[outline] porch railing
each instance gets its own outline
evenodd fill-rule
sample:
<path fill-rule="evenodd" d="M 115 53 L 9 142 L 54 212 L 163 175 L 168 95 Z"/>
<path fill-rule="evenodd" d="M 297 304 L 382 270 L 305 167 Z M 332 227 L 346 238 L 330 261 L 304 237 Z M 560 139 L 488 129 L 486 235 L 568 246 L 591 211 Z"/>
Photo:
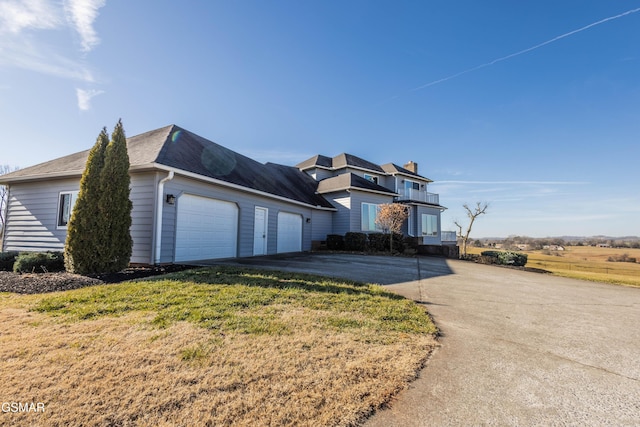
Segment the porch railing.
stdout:
<path fill-rule="evenodd" d="M 449 243 L 453 243 L 457 242 L 457 236 L 455 231 L 441 231 L 441 240 L 444 244 L 445 242 Z"/>

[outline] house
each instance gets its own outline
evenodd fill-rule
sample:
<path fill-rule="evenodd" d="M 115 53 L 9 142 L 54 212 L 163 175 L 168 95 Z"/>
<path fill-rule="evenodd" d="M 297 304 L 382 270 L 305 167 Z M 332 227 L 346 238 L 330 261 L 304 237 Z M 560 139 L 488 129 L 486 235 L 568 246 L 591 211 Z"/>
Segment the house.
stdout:
<path fill-rule="evenodd" d="M 294 167 L 270 163 L 262 164 L 179 127 L 172 125 L 126 139 L 130 162 L 133 252 L 131 263 L 138 264 L 185 263 L 199 260 L 253 256 L 310 250 L 314 241 L 324 241 L 328 234 L 343 234 L 349 231 L 374 232 L 377 205 L 396 201 L 408 205 L 411 213 L 404 230 L 406 234 L 420 237 L 425 244 L 441 245 L 440 213 L 444 208 L 439 205 L 438 195 L 427 192 L 428 179 L 418 175 L 415 162 L 402 167 L 392 164 L 376 165 L 349 154 L 342 154 L 333 158 L 318 155 Z M 2 251 L 32 251 L 63 250 L 67 226 L 79 188 L 79 184 L 88 156 L 88 150 L 0 176 L 0 183 L 8 186 L 8 199 Z"/>
<path fill-rule="evenodd" d="M 397 202 L 405 204 L 408 208 L 409 216 L 403 227 L 403 234 L 420 238 L 422 245 L 442 245 L 440 214 L 445 208 L 440 205 L 438 195 L 427 191 L 428 184 L 433 181 L 418 174 L 418 164 L 412 161 L 401 167 L 392 163 L 377 165 L 355 156 L 344 153 L 332 158 L 321 155 L 317 155 L 297 165 L 299 169 L 305 172 L 318 181 L 318 192 L 338 210 L 333 216 L 333 234 L 344 234 L 350 231 L 381 232 L 375 223 L 378 206 L 381 204 Z"/>

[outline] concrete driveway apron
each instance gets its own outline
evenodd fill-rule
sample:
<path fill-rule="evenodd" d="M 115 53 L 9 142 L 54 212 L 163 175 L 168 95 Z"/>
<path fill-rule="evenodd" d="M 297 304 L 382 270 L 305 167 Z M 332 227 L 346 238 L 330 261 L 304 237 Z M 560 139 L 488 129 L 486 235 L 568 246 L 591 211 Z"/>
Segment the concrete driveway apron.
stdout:
<path fill-rule="evenodd" d="M 441 344 L 415 381 L 383 410 L 377 412 L 366 422 L 365 426 L 463 426 L 477 425 L 640 426 L 640 289 L 581 281 L 439 258 L 407 258 L 320 254 L 249 261 L 273 268 L 322 274 L 383 284 L 390 290 L 425 305 L 442 332 Z"/>

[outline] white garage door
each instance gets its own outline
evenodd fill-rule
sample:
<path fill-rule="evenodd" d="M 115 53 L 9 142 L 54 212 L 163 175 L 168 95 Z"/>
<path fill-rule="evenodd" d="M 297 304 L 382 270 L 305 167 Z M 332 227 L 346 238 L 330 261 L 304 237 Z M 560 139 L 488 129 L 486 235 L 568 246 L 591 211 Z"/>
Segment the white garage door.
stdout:
<path fill-rule="evenodd" d="M 175 261 L 180 262 L 220 258 L 236 257 L 237 253 L 238 218 L 238 208 L 236 204 L 214 199 L 190 195 L 183 195 L 179 198 L 177 207 Z"/>
<path fill-rule="evenodd" d="M 302 215 L 283 212 L 278 212 L 277 237 L 277 253 L 298 252 L 302 250 Z"/>

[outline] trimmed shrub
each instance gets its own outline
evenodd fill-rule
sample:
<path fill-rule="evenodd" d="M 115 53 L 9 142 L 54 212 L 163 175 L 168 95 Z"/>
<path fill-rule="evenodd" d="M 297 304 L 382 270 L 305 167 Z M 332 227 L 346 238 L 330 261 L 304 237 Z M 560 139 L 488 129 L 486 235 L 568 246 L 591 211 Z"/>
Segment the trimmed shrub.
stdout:
<path fill-rule="evenodd" d="M 459 259 L 467 261 L 481 262 L 482 264 L 481 258 L 483 258 L 482 256 L 475 254 L 460 254 L 459 257 Z M 484 257 L 488 259 L 491 257 Z"/>
<path fill-rule="evenodd" d="M 367 247 L 367 236 L 365 233 L 353 232 L 349 232 L 345 234 L 344 243 L 345 241 L 345 250 L 350 251 L 366 251 Z"/>
<path fill-rule="evenodd" d="M 404 236 L 404 239 L 403 239 L 405 247 L 405 250 L 408 249 L 416 250 L 417 251 L 422 239 L 416 237 L 408 236 Z"/>
<path fill-rule="evenodd" d="M 495 262 L 486 262 L 489 263 L 494 263 L 502 265 L 525 266 L 528 260 L 528 255 L 516 252 L 506 251 L 507 252 L 499 251 L 484 251 L 480 254 L 484 257 L 495 260 Z"/>
<path fill-rule="evenodd" d="M 13 271 L 13 267 L 16 259 L 19 253 L 14 251 L 10 251 L 8 252 L 4 252 L 0 253 L 0 271 Z"/>
<path fill-rule="evenodd" d="M 405 242 L 404 235 L 400 233 L 393 233 L 393 248 L 394 252 L 403 253 L 406 247 Z"/>
<path fill-rule="evenodd" d="M 344 249 L 344 237 L 341 235 L 333 234 L 329 234 L 331 235 L 327 235 L 326 243 L 327 245 L 327 249 L 332 250 L 340 250 Z"/>
<path fill-rule="evenodd" d="M 368 235 L 368 246 L 370 251 L 379 252 L 389 251 L 389 235 L 381 233 L 372 233 Z"/>
<path fill-rule="evenodd" d="M 499 255 L 500 251 L 484 251 L 480 253 L 482 254 L 480 255 L 488 257 L 498 258 L 498 253 Z"/>
<path fill-rule="evenodd" d="M 12 270 L 17 273 L 36 273 L 57 272 L 65 270 L 64 257 L 63 252 L 23 252 L 17 256 Z"/>
<path fill-rule="evenodd" d="M 515 252 L 501 252 L 498 257 L 499 263 L 505 265 L 522 266 L 526 265 L 528 259 L 528 255 Z"/>

